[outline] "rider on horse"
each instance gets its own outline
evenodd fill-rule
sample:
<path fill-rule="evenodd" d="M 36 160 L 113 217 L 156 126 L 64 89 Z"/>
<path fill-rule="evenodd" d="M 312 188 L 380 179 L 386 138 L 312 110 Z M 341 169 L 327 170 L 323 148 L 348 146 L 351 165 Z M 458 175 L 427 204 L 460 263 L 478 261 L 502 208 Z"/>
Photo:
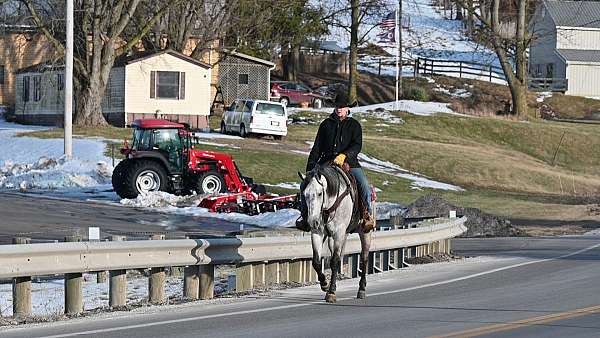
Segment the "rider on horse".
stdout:
<path fill-rule="evenodd" d="M 350 108 L 357 105 L 357 101 L 350 102 L 345 91 L 339 91 L 336 96 L 335 101 L 335 110 L 328 118 L 321 122 L 312 148 L 307 163 L 306 172 L 310 171 L 318 164 L 323 164 L 333 161 L 334 164 L 340 166 L 349 166 L 351 174 L 355 177 L 366 209 L 363 218 L 364 222 L 361 226 L 368 232 L 374 227 L 374 221 L 372 217 L 371 190 L 368 180 L 360 165 L 357 158 L 362 148 L 362 128 L 359 122 L 348 115 Z M 301 203 L 301 216 L 296 222 L 296 227 L 301 230 L 306 231 L 311 231 L 310 227 L 305 220 L 307 212 L 307 208 L 305 203 L 302 198 Z"/>

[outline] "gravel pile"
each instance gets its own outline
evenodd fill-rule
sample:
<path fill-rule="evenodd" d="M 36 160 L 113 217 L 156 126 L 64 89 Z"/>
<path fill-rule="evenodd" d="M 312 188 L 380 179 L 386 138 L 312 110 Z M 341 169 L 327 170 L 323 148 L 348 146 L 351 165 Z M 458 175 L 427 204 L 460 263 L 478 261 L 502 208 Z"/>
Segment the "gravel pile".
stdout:
<path fill-rule="evenodd" d="M 442 196 L 437 194 L 429 194 L 421 197 L 408 206 L 404 218 L 408 220 L 441 217 L 448 217 L 451 210 L 455 210 L 458 216 L 466 216 L 467 218 L 465 225 L 469 229 L 460 237 L 505 237 L 526 236 L 525 232 L 511 225 L 510 221 L 481 211 L 475 208 L 465 208 L 456 206 L 452 204 Z"/>

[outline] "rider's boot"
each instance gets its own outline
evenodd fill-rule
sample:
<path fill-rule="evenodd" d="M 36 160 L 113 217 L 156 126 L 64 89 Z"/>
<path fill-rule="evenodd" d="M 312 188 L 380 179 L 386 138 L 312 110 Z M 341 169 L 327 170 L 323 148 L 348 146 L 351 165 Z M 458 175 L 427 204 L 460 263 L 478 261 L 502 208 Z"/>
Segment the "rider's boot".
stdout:
<path fill-rule="evenodd" d="M 301 215 L 296 221 L 296 225 L 295 223 L 296 228 L 302 231 L 309 232 L 311 231 L 311 229 L 309 225 Z"/>
<path fill-rule="evenodd" d="M 373 230 L 375 226 L 375 221 L 371 214 L 367 211 L 365 210 L 363 213 L 363 219 L 361 223 L 362 228 L 365 234 Z"/>

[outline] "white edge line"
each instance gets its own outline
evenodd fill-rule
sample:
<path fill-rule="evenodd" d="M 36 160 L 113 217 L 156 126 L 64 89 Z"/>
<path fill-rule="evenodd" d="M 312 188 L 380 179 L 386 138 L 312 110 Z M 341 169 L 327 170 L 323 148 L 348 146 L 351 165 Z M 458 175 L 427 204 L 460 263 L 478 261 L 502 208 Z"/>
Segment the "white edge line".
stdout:
<path fill-rule="evenodd" d="M 49 338 L 70 337 L 118 331 L 138 328 L 193 321 L 254 313 L 301 307 L 317 304 L 324 302 L 320 300 L 299 304 L 285 305 L 258 309 L 208 315 L 148 323 L 101 329 L 78 332 L 74 333 L 45 336 L 39 338 Z M 600 247 L 600 243 L 599 243 L 572 253 L 555 257 L 520 263 L 504 267 L 498 268 L 453 279 L 406 288 L 370 294 L 370 296 L 378 296 L 404 292 L 431 287 L 448 284 L 455 282 L 474 278 L 510 269 L 569 257 Z M 349 297 L 344 298 L 339 298 L 340 301 L 354 299 Z M 25 328 L 16 330 L 27 330 Z"/>

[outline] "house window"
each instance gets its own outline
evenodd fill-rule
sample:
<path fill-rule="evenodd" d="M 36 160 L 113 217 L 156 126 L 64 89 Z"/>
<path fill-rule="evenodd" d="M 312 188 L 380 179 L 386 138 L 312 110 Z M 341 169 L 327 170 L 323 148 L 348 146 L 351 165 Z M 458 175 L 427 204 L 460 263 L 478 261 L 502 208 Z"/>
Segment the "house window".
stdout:
<path fill-rule="evenodd" d="M 5 82 L 5 67 L 4 65 L 0 65 L 0 85 L 3 85 Z"/>
<path fill-rule="evenodd" d="M 179 72 L 166 72 L 158 72 L 157 77 L 157 98 L 178 99 L 179 97 Z"/>
<path fill-rule="evenodd" d="M 22 98 L 23 102 L 28 102 L 30 97 L 30 77 L 28 76 L 24 76 L 23 79 L 23 85 Z"/>
<path fill-rule="evenodd" d="M 34 76 L 33 79 L 33 87 L 34 85 L 33 93 L 34 97 L 33 98 L 34 101 L 40 101 L 41 99 L 41 76 Z"/>
<path fill-rule="evenodd" d="M 237 83 L 247 85 L 249 82 L 249 75 L 247 74 L 239 74 L 239 82 Z"/>
<path fill-rule="evenodd" d="M 548 63 L 546 66 L 546 77 L 549 78 L 553 78 L 554 76 L 554 64 L 552 63 Z"/>

